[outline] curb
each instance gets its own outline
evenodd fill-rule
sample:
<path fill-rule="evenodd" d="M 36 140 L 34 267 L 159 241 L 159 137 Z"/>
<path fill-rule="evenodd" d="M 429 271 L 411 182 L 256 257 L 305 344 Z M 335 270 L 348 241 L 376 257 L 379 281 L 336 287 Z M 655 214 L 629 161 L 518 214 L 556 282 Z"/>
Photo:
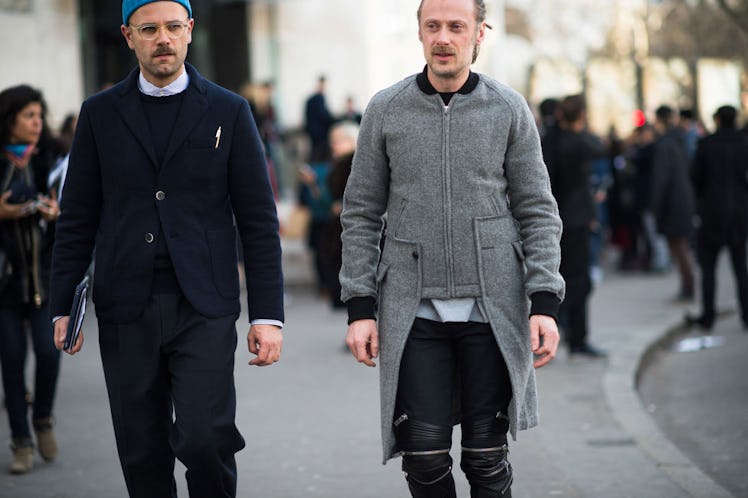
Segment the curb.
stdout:
<path fill-rule="evenodd" d="M 630 333 L 632 337 L 609 358 L 609 367 L 604 375 L 603 387 L 607 401 L 614 415 L 638 445 L 673 482 L 692 497 L 731 498 L 731 494 L 702 471 L 667 438 L 643 407 L 636 388 L 643 371 L 652 360 L 657 349 L 684 331 L 685 327 L 680 322 L 673 324 L 671 316 L 668 320 Z"/>

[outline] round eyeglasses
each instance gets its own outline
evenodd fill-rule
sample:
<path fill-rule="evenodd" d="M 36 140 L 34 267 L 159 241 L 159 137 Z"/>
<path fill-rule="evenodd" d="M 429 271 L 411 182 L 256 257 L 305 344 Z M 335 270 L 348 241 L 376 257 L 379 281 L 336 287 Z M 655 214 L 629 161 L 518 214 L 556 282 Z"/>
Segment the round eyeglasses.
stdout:
<path fill-rule="evenodd" d="M 131 25 L 138 33 L 142 39 L 149 41 L 156 39 L 159 35 L 159 31 L 163 28 L 167 35 L 171 39 L 177 39 L 184 35 L 189 25 L 187 22 L 179 21 L 172 21 L 163 25 L 159 25 L 151 23 L 146 23 L 139 25 Z"/>

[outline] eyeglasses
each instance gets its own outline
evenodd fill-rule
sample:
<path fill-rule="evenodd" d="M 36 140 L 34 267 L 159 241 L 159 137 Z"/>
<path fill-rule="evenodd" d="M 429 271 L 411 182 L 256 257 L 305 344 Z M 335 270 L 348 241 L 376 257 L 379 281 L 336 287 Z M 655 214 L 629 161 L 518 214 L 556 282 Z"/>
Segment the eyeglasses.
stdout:
<path fill-rule="evenodd" d="M 141 38 L 148 41 L 155 40 L 158 36 L 159 32 L 163 27 L 169 39 L 177 39 L 184 35 L 189 25 L 187 22 L 177 21 L 171 21 L 164 25 L 160 25 L 149 23 L 138 25 L 131 25 L 131 27 L 138 31 Z"/>

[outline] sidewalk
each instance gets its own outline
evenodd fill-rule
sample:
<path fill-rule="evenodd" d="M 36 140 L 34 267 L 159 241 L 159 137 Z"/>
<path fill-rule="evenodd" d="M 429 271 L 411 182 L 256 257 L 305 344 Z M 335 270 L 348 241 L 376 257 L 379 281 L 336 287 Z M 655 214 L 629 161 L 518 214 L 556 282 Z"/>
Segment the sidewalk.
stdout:
<path fill-rule="evenodd" d="M 555 497 L 720 497 L 729 495 L 698 469 L 667 440 L 643 408 L 633 386 L 640 361 L 649 347 L 681 320 L 687 307 L 667 303 L 676 290 L 676 275 L 650 276 L 640 275 L 610 275 L 595 292 L 591 304 L 591 341 L 612 353 L 608 361 L 569 359 L 563 350 L 552 364 L 538 372 L 541 407 L 541 426 L 518 434 L 518 441 L 511 443 L 511 460 L 515 470 L 514 496 L 526 498 Z M 343 348 L 345 314 L 331 311 L 325 302 L 310 294 L 306 258 L 299 244 L 285 247 L 288 290 L 286 339 L 282 362 L 270 368 L 246 367 L 246 315 L 238 321 L 239 340 L 236 358 L 238 405 L 237 425 L 247 441 L 247 448 L 237 454 L 240 497 L 285 498 L 310 497 L 343 498 L 384 498 L 408 496 L 397 460 L 380 466 L 378 371 L 358 365 Z M 85 322 L 86 344 L 81 354 L 64 359 L 56 410 L 61 451 L 59 461 L 45 465 L 38 457 L 32 474 L 13 477 L 4 472 L 10 461 L 8 429 L 4 414 L 0 423 L 0 498 L 111 498 L 127 496 L 117 460 L 98 350 L 95 322 L 91 313 Z M 732 280 L 721 265 L 718 296 L 725 306 L 733 307 Z M 468 487 L 456 466 L 458 497 L 469 497 Z M 182 468 L 178 466 L 178 486 L 181 497 L 187 497 Z M 454 433 L 453 458 L 459 460 L 459 430 Z"/>

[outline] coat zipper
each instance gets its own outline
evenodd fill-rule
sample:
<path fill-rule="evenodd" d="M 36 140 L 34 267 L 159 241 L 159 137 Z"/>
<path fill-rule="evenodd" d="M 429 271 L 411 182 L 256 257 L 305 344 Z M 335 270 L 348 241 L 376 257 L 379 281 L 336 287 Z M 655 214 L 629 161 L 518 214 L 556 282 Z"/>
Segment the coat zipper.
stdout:
<path fill-rule="evenodd" d="M 451 212 L 452 208 L 451 203 L 451 172 L 450 149 L 449 145 L 450 141 L 450 125 L 449 105 L 443 105 L 443 152 L 444 162 L 443 166 L 444 184 L 444 214 L 445 218 L 444 222 L 445 260 L 447 272 L 447 283 L 448 295 L 451 299 L 454 295 L 453 254 L 452 255 L 453 247 L 451 223 L 452 219 Z M 455 94 L 452 99 L 456 98 Z M 438 96 L 440 100 L 442 96 Z"/>

